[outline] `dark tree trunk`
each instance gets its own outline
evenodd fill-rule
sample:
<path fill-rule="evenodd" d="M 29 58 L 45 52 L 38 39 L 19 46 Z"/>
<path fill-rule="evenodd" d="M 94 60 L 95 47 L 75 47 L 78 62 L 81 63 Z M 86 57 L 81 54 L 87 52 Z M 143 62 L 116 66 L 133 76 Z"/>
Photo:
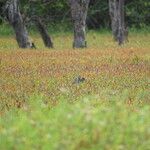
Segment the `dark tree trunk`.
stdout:
<path fill-rule="evenodd" d="M 116 0 L 109 0 L 109 10 L 111 21 L 111 25 L 113 37 L 116 42 L 118 38 L 118 24 L 119 26 L 118 17 L 118 1 Z"/>
<path fill-rule="evenodd" d="M 124 14 L 124 0 L 119 0 L 118 9 L 118 16 L 119 22 L 118 20 L 119 24 L 118 38 L 118 42 L 120 46 L 121 45 L 125 42 L 125 24 L 124 19 L 125 21 Z"/>
<path fill-rule="evenodd" d="M 42 22 L 40 18 L 38 17 L 36 17 L 33 19 L 40 34 L 43 40 L 45 46 L 49 48 L 53 48 L 53 43 L 50 36 L 49 35 L 47 30 L 45 26 Z"/>
<path fill-rule="evenodd" d="M 71 9 L 71 13 L 74 26 L 74 38 L 73 47 L 76 48 L 83 48 L 87 46 L 85 34 L 87 33 L 85 33 L 86 23 L 86 19 L 88 10 L 89 2 L 91 0 L 69 0 Z"/>
<path fill-rule="evenodd" d="M 19 7 L 18 0 L 8 0 L 6 3 L 6 7 L 5 12 L 6 10 L 6 16 L 10 24 L 13 28 L 15 33 L 17 42 L 20 48 L 32 48 L 33 43 L 29 41 L 28 33 L 23 21 L 20 11 Z"/>
<path fill-rule="evenodd" d="M 109 10 L 111 21 L 112 33 L 115 41 L 117 41 L 119 45 L 121 45 L 126 41 L 124 40 L 128 39 L 128 32 L 126 27 L 125 29 L 125 21 L 124 6 L 125 4 L 124 0 L 109 0 Z"/>

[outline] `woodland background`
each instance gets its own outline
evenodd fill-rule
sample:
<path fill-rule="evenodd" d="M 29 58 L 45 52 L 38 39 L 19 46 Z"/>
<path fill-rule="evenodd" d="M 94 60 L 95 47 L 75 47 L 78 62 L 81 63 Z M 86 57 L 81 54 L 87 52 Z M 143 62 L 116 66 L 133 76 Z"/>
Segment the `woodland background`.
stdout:
<path fill-rule="evenodd" d="M 42 2 L 44 1 L 39 0 L 35 1 L 34 8 L 33 7 L 35 13 L 43 18 L 45 22 L 55 28 L 57 23 L 61 29 L 62 23 L 66 25 L 66 26 L 63 25 L 63 29 L 65 26 L 66 29 L 73 27 L 70 25 L 71 23 L 70 11 L 67 0 L 45 0 L 45 3 Z M 126 17 L 126 22 L 129 27 L 144 28 L 142 27 L 149 26 L 150 24 L 150 1 L 148 0 L 127 0 L 125 1 Z M 89 29 L 110 28 L 110 20 L 108 6 L 108 1 L 106 0 L 91 0 L 88 12 L 87 21 L 87 25 Z M 31 5 L 30 0 L 20 0 L 21 7 L 22 13 L 26 12 L 29 15 L 31 15 Z M 4 23 L 3 22 L 2 4 L 4 3 L 4 0 L 0 0 L 0 24 Z"/>

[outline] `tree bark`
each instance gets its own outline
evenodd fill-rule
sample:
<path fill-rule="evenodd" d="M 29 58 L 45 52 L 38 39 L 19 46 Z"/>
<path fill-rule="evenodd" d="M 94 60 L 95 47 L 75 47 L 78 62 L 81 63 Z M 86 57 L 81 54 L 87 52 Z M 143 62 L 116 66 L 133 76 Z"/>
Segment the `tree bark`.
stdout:
<path fill-rule="evenodd" d="M 109 0 L 109 10 L 111 21 L 112 35 L 113 33 L 114 40 L 118 42 L 119 45 L 122 45 L 128 37 L 125 37 L 129 35 L 127 34 L 128 32 L 126 27 L 125 29 L 125 16 L 124 9 L 125 1 L 123 0 Z"/>
<path fill-rule="evenodd" d="M 117 41 L 118 35 L 118 23 L 119 25 L 118 20 L 118 6 L 117 8 L 118 4 L 117 0 L 109 0 L 109 10 L 111 21 L 111 25 L 113 37 L 115 41 Z"/>
<path fill-rule="evenodd" d="M 124 18 L 125 20 L 124 15 L 124 0 L 119 0 L 118 9 L 118 16 L 119 22 L 118 20 L 119 24 L 118 38 L 118 42 L 120 46 L 121 45 L 125 42 L 125 25 Z"/>
<path fill-rule="evenodd" d="M 33 19 L 38 30 L 41 36 L 45 46 L 49 48 L 53 48 L 53 43 L 50 36 L 49 35 L 47 30 L 45 26 L 42 22 L 40 18 L 38 17 L 36 17 Z"/>
<path fill-rule="evenodd" d="M 88 9 L 89 4 L 90 0 L 69 0 L 70 4 L 72 18 L 74 26 L 74 37 L 73 48 L 85 48 L 87 46 L 86 39 L 85 31 L 86 27 L 86 20 Z"/>
<path fill-rule="evenodd" d="M 6 16 L 10 24 L 13 28 L 15 33 L 17 42 L 20 48 L 32 48 L 33 43 L 29 40 L 29 38 L 28 33 L 23 21 L 20 11 L 19 7 L 19 3 L 18 0 L 9 0 L 6 2 L 6 6 L 5 13 L 6 11 Z"/>

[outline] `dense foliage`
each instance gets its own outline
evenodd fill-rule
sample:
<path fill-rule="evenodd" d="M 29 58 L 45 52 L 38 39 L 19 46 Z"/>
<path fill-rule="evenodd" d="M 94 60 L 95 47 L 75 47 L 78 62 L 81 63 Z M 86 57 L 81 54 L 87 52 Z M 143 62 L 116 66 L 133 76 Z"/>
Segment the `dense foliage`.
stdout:
<path fill-rule="evenodd" d="M 32 14 L 33 12 L 40 16 L 43 16 L 46 22 L 50 24 L 58 23 L 62 22 L 69 23 L 71 22 L 70 16 L 70 12 L 68 4 L 68 1 L 64 0 L 20 0 L 21 5 L 22 9 L 22 13 Z M 146 25 L 150 25 L 150 1 L 148 0 L 126 0 L 126 20 L 128 25 L 133 27 L 143 27 Z M 99 28 L 101 27 L 106 28 L 110 27 L 110 20 L 108 10 L 108 1 L 104 0 L 91 0 L 90 5 L 89 13 L 88 14 L 87 23 L 89 28 Z M 5 0 L 4 0 L 0 2 L 0 13 L 2 13 L 1 8 Z"/>
<path fill-rule="evenodd" d="M 143 27 L 145 25 L 149 25 L 150 23 L 150 12 L 149 14 L 150 8 L 150 1 L 148 0 L 126 0 L 126 21 L 128 25 L 128 26 Z M 100 27 L 100 26 L 104 27 L 108 27 L 110 26 L 110 22 L 108 10 L 108 1 L 104 0 L 91 0 L 91 6 L 89 12 L 89 16 L 92 22 L 93 23 L 89 23 L 94 27 Z"/>

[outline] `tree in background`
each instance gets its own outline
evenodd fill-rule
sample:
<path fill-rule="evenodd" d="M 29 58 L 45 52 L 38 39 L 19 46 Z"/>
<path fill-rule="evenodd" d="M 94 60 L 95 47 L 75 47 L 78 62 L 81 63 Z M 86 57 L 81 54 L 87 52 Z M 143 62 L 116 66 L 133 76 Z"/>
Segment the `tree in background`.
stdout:
<path fill-rule="evenodd" d="M 124 40 L 128 38 L 125 36 L 129 35 L 126 33 L 128 32 L 126 27 L 125 26 L 125 20 L 124 5 L 125 4 L 124 0 L 109 0 L 109 10 L 111 21 L 111 25 L 113 36 L 115 41 L 117 41 L 119 45 L 121 45 L 126 41 Z"/>
<path fill-rule="evenodd" d="M 86 25 L 86 19 L 88 10 L 89 2 L 91 0 L 69 0 L 71 11 L 72 18 L 74 27 L 74 38 L 73 47 L 76 48 L 83 48 L 87 46 L 85 34 L 87 33 L 85 33 Z"/>
<path fill-rule="evenodd" d="M 19 7 L 19 3 L 18 0 L 8 0 L 6 3 L 5 11 L 5 15 L 6 15 L 8 21 L 13 28 L 16 35 L 16 39 L 20 48 L 32 48 L 33 44 L 29 39 L 28 33 L 23 20 L 21 15 Z"/>
<path fill-rule="evenodd" d="M 113 34 L 115 39 L 121 44 L 125 41 L 127 33 L 128 33 L 127 29 L 124 24 L 131 27 L 136 28 L 144 28 L 150 25 L 150 15 L 149 11 L 150 5 L 150 0 L 125 0 L 125 7 L 124 5 L 124 1 L 118 0 L 109 0 L 109 8 L 108 5 L 108 1 L 105 0 L 60 0 L 18 0 L 20 9 L 19 12 L 21 18 L 13 19 L 22 22 L 22 29 L 27 32 L 26 26 L 29 27 L 36 25 L 37 28 L 40 34 L 43 39 L 44 43 L 47 47 L 51 47 L 52 43 L 51 39 L 48 33 L 46 26 L 49 26 L 49 30 L 57 32 L 65 31 L 74 28 L 74 47 L 86 47 L 85 30 L 85 21 L 87 17 L 87 25 L 88 29 L 102 29 L 104 28 L 109 29 L 112 23 Z M 2 8 L 6 1 L 12 1 L 10 0 L 0 0 L 0 24 L 7 24 L 5 20 L 5 15 L 9 20 L 8 11 L 4 14 Z M 123 18 L 114 22 L 113 24 L 113 18 Z M 126 18 L 124 19 L 124 7 L 126 11 Z M 49 37 L 49 42 L 45 41 L 45 37 Z M 13 29 L 19 31 L 21 30 L 14 26 Z M 73 19 L 74 26 L 71 25 L 71 18 Z M 108 11 L 110 10 L 111 19 L 110 19 Z M 116 6 L 114 6 L 114 2 L 118 2 Z M 88 17 L 87 15 L 88 5 L 90 9 L 89 9 L 88 13 Z M 26 21 L 26 15 L 29 21 Z M 68 1 L 71 3 L 68 6 Z M 8 22 L 12 25 L 11 21 Z M 114 12 L 118 12 L 115 15 Z M 31 19 L 35 17 L 37 19 Z M 20 38 L 19 36 L 18 40 L 19 42 Z M 33 4 L 31 7 L 31 2 Z M 127 22 L 124 23 L 124 20 Z M 70 14 L 71 11 L 71 16 Z"/>
<path fill-rule="evenodd" d="M 49 48 L 53 48 L 53 43 L 50 36 L 49 35 L 49 34 L 44 24 L 43 24 L 41 19 L 39 18 L 41 17 L 36 16 L 31 19 L 34 21 L 37 28 L 41 36 L 45 46 Z"/>
<path fill-rule="evenodd" d="M 119 0 L 118 9 L 118 21 L 119 19 L 118 23 L 119 21 L 118 26 L 118 44 L 121 45 L 125 42 L 125 39 L 129 38 L 124 36 L 126 36 L 129 35 L 125 33 L 128 32 L 127 29 L 127 27 L 125 27 L 125 14 L 124 10 L 125 0 Z"/>
<path fill-rule="evenodd" d="M 27 23 L 32 22 L 35 26 L 40 34 L 41 37 L 43 41 L 45 46 L 49 48 L 53 48 L 53 43 L 51 37 L 50 37 L 47 29 L 45 24 L 43 23 L 45 22 L 43 14 L 45 12 L 45 8 L 43 11 L 43 7 L 50 2 L 52 1 L 40 0 L 36 0 L 38 1 L 32 0 L 28 1 L 26 0 L 24 1 L 22 1 L 23 6 L 27 9 L 24 9 L 23 12 L 25 17 L 25 21 L 27 21 Z"/>
<path fill-rule="evenodd" d="M 115 41 L 117 41 L 118 35 L 119 20 L 118 19 L 118 1 L 116 0 L 109 0 L 109 10 L 111 21 L 111 25 L 113 37 Z"/>

